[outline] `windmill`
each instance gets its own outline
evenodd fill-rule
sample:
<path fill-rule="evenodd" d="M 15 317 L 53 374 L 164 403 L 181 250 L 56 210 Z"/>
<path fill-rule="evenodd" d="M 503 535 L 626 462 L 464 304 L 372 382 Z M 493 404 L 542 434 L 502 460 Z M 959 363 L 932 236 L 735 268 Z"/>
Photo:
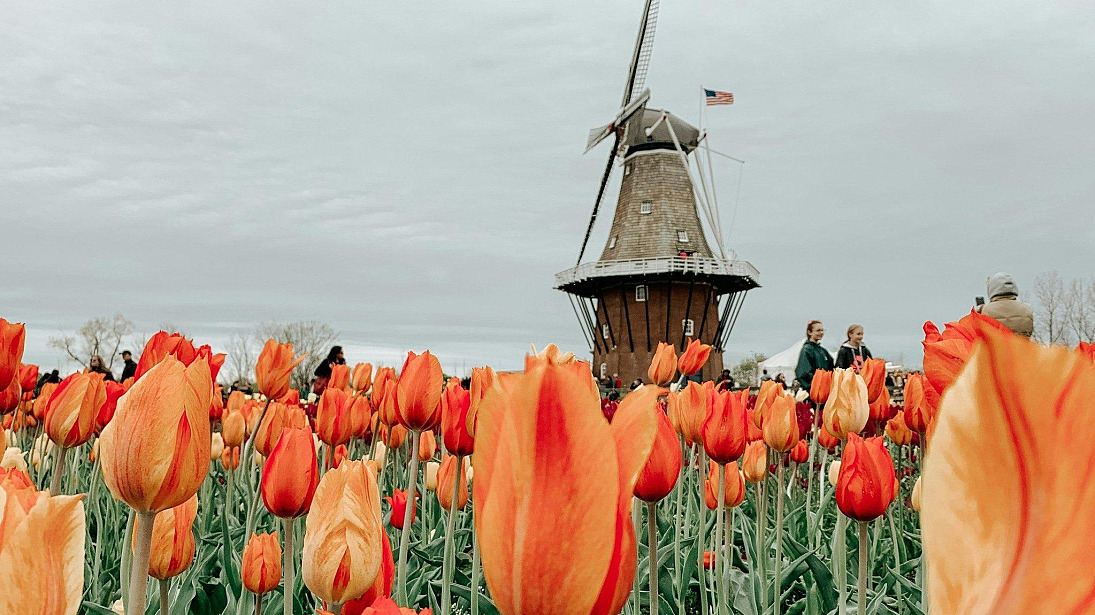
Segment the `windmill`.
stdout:
<path fill-rule="evenodd" d="M 585 152 L 589 152 L 611 136 L 613 140 L 575 267 L 556 274 L 556 288 L 566 292 L 592 352 L 595 376 L 608 377 L 617 374 L 625 382 L 645 377 L 647 367 L 659 341 L 675 344 L 681 352 L 688 338 L 698 338 L 714 347 L 702 377 L 713 378 L 722 368 L 722 353 L 749 289 L 760 287 L 758 270 L 725 247 L 713 185 L 702 164 L 700 151 L 707 153 L 707 171 L 713 171 L 702 131 L 667 111 L 648 107 L 651 95 L 645 84 L 652 53 L 660 0 L 646 0 L 619 110 L 608 124 L 590 131 Z M 597 261 L 582 262 L 615 166 L 622 166 L 623 174 L 614 217 L 605 247 Z M 707 241 L 709 231 L 716 250 Z"/>

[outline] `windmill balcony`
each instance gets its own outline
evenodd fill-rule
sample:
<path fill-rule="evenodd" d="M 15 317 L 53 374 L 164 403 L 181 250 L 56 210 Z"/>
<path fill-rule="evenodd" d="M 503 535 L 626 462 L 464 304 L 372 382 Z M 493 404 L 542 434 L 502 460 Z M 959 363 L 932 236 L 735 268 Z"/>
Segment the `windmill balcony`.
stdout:
<path fill-rule="evenodd" d="M 728 260 L 706 257 L 691 256 L 685 257 L 668 257 L 599 261 L 585 263 L 556 274 L 555 279 L 557 289 L 584 295 L 587 288 L 599 286 L 613 278 L 631 278 L 681 276 L 694 275 L 710 279 L 718 286 L 736 287 L 743 289 L 759 287 L 759 271 L 745 260 Z"/>

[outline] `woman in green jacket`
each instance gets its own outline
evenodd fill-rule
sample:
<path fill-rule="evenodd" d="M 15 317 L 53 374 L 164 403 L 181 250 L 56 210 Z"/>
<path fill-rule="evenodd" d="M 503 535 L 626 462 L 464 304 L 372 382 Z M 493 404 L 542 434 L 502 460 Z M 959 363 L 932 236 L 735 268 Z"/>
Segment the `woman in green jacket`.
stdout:
<path fill-rule="evenodd" d="M 832 370 L 834 365 L 832 357 L 827 350 L 822 347 L 819 342 L 823 338 L 825 330 L 822 322 L 818 320 L 810 320 L 807 325 L 806 340 L 801 349 L 795 372 L 797 381 L 803 389 L 809 391 L 811 386 L 814 372 L 819 369 Z"/>

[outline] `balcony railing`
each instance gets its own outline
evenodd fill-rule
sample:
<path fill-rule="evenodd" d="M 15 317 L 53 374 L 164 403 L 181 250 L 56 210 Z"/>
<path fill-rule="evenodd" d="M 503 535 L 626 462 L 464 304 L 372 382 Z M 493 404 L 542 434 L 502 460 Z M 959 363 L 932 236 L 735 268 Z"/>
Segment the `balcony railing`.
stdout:
<path fill-rule="evenodd" d="M 598 261 L 583 264 L 556 274 L 555 281 L 558 287 L 593 278 L 671 273 L 689 273 L 713 275 L 732 275 L 746 277 L 759 284 L 759 271 L 747 261 L 739 260 L 725 260 L 712 258 L 689 256 L 691 257 L 670 257 L 605 261 Z"/>

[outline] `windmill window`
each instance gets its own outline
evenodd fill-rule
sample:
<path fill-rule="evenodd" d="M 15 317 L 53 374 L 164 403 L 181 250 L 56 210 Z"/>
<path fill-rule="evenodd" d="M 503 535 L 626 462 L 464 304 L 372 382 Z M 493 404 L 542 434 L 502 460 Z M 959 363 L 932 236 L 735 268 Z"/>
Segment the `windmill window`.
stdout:
<path fill-rule="evenodd" d="M 613 249 L 616 247 L 617 241 L 618 236 L 612 236 L 610 239 L 609 245 L 609 249 Z"/>
<path fill-rule="evenodd" d="M 644 214 L 644 215 L 652 213 L 652 202 L 642 202 L 640 205 L 640 214 Z"/>
<path fill-rule="evenodd" d="M 607 364 L 605 363 L 601 363 L 600 366 L 600 379 L 604 380 L 605 379 L 607 378 Z"/>
<path fill-rule="evenodd" d="M 683 230 L 678 230 L 677 232 L 678 242 L 682 243 L 686 243 L 689 241 L 687 231 Z"/>
<path fill-rule="evenodd" d="M 626 166 L 625 164 L 624 174 L 625 176 L 630 175 L 632 170 L 632 166 L 631 164 L 627 164 Z"/>
<path fill-rule="evenodd" d="M 647 286 L 643 285 L 639 285 L 635 287 L 635 298 L 636 302 L 643 302 L 647 301 Z"/>
<path fill-rule="evenodd" d="M 610 335 L 609 325 L 607 323 L 603 323 L 605 324 L 602 324 L 602 333 L 603 339 L 609 339 Z"/>
<path fill-rule="evenodd" d="M 694 321 L 691 319 L 686 319 L 682 321 L 683 331 L 684 335 L 689 337 L 694 336 Z"/>

